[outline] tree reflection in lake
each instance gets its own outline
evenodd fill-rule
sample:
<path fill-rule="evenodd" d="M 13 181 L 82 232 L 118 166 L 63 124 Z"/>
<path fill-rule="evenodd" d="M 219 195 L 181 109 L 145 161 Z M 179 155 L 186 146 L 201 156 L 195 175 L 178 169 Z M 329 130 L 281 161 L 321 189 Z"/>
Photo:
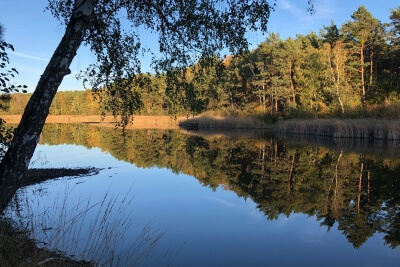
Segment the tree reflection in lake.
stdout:
<path fill-rule="evenodd" d="M 307 248 L 277 228 L 273 222 L 285 223 L 284 216 L 295 220 L 302 214 L 317 219 L 323 228 L 342 233 L 353 247 L 371 249 L 363 254 L 365 261 L 376 248 L 367 248 L 372 235 L 379 236 L 387 249 L 378 256 L 373 255 L 381 264 L 389 253 L 392 261 L 399 260 L 400 228 L 400 159 L 395 152 L 398 148 L 391 143 L 392 153 L 381 153 L 375 148 L 371 151 L 364 148 L 357 152 L 352 152 L 345 146 L 310 142 L 305 144 L 291 143 L 267 134 L 243 137 L 208 136 L 204 137 L 172 130 L 127 130 L 124 136 L 120 130 L 82 125 L 50 125 L 45 125 L 40 142 L 47 145 L 76 144 L 87 148 L 98 147 L 122 162 L 127 162 L 148 170 L 150 174 L 142 174 L 147 179 L 156 179 L 144 188 L 140 187 L 140 180 L 134 185 L 149 194 L 142 202 L 146 211 L 159 205 L 158 214 L 147 216 L 163 218 L 165 212 L 175 220 L 162 222 L 168 227 L 175 223 L 179 229 L 165 242 L 174 242 L 176 247 L 187 239 L 198 239 L 196 245 L 191 244 L 194 251 L 206 251 L 210 255 L 195 257 L 183 249 L 180 264 L 204 265 L 206 256 L 217 265 L 242 265 L 238 260 L 247 266 L 263 264 L 279 249 L 291 249 L 303 254 Z M 238 205 L 220 198 L 221 188 L 246 200 L 247 205 L 255 204 L 268 220 L 263 220 L 263 226 L 242 223 L 240 218 L 230 213 L 229 208 Z M 157 170 L 166 168 L 177 174 L 185 174 L 196 178 L 209 192 L 218 191 L 214 196 L 208 195 L 208 199 L 213 199 L 226 204 L 224 211 L 199 200 L 196 189 L 187 186 L 185 181 L 179 178 L 162 179 Z M 333 247 L 318 246 L 328 254 L 315 255 L 313 260 L 320 263 L 332 257 L 332 265 L 341 265 L 334 255 L 327 256 Z M 350 250 L 342 244 L 333 248 L 341 249 L 347 263 L 351 263 L 350 256 L 355 250 Z M 257 255 L 252 257 L 234 251 L 245 244 Z M 226 258 L 215 261 L 217 255 L 231 255 L 230 261 Z M 168 190 L 172 200 L 167 200 L 161 190 Z M 304 254 L 297 257 L 309 257 L 302 262 L 311 265 L 309 255 Z M 243 245 L 233 246 L 235 238 L 242 240 Z M 233 250 L 227 254 L 223 254 L 217 249 Z M 185 202 L 178 200 L 178 194 L 183 196 Z M 275 243 L 265 247 L 268 239 Z M 289 231 L 300 231 L 299 225 Z M 353 261 L 357 263 L 360 256 L 354 256 Z M 208 225 L 206 231 L 198 225 Z M 261 256 L 262 251 L 268 251 L 268 255 Z M 137 168 L 128 172 L 142 172 Z M 182 236 L 182 240 L 177 241 L 177 236 Z M 325 243 L 334 242 L 326 238 Z M 160 189 L 154 183 L 161 183 Z M 275 266 L 282 262 L 270 263 Z M 110 164 L 99 162 L 95 164 Z M 148 218 L 141 213 L 141 217 Z M 110 173 L 115 171 L 107 169 Z"/>
<path fill-rule="evenodd" d="M 280 214 L 288 216 L 294 212 L 317 217 L 321 224 L 330 228 L 337 222 L 339 228 L 354 247 L 358 248 L 371 236 L 376 232 L 384 233 L 384 240 L 387 245 L 395 249 L 400 243 L 400 157 L 379 157 L 373 154 L 348 152 L 340 148 L 331 150 L 321 146 L 292 146 L 271 136 L 253 138 L 203 137 L 192 135 L 186 135 L 177 131 L 143 130 L 127 131 L 124 137 L 119 130 L 81 125 L 46 125 L 41 141 L 50 144 L 72 143 L 90 147 L 98 147 L 111 153 L 115 158 L 132 163 L 139 167 L 166 167 L 177 173 L 183 173 L 193 176 L 203 184 L 213 189 L 223 185 L 236 193 L 240 197 L 251 198 L 265 214 L 268 219 L 277 219 Z"/>

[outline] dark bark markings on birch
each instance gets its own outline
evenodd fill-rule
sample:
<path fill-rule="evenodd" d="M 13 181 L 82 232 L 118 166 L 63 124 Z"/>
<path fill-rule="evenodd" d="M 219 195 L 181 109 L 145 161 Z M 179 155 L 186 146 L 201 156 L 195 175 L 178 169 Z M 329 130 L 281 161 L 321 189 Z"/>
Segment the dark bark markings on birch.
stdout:
<path fill-rule="evenodd" d="M 39 81 L 37 86 L 26 107 L 20 123 L 11 144 L 0 165 L 0 211 L 3 211 L 12 197 L 15 193 L 23 176 L 29 165 L 30 161 L 40 137 L 41 132 L 50 108 L 51 103 L 64 77 L 70 73 L 69 67 L 78 50 L 86 33 L 89 21 L 98 0 L 76 0 L 71 18 L 68 24 L 64 35 L 49 62 Z"/>

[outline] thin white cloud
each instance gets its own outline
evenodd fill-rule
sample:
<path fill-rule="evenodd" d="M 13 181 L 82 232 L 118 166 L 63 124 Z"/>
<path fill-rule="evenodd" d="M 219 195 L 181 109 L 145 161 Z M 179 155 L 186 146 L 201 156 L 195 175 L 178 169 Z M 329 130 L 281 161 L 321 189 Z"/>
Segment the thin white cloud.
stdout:
<path fill-rule="evenodd" d="M 265 218 L 264 214 L 257 209 L 252 201 L 248 201 L 242 202 L 239 204 L 233 202 L 222 198 L 213 196 L 206 197 L 213 201 L 214 201 L 220 205 L 229 208 L 234 208 L 242 213 L 246 214 L 248 219 L 247 221 L 248 223 L 253 224 L 261 221 L 265 219 Z"/>
<path fill-rule="evenodd" d="M 286 10 L 293 8 L 293 7 L 292 3 L 291 5 L 289 1 L 285 0 L 280 0 L 282 1 L 278 2 L 278 6 L 279 6 L 283 9 Z M 282 4 L 281 7 L 280 4 L 281 4 Z"/>
<path fill-rule="evenodd" d="M 297 16 L 303 16 L 305 12 L 305 10 L 303 10 L 294 4 L 290 3 L 290 1 L 288 0 L 282 0 L 278 2 L 278 7 L 283 8 L 281 9 L 286 10 L 293 14 Z"/>
<path fill-rule="evenodd" d="M 334 1 L 330 0 L 323 0 L 315 2 L 315 14 L 312 15 L 318 19 L 332 19 L 337 11 L 336 10 L 336 6 Z"/>
<path fill-rule="evenodd" d="M 208 198 L 215 201 L 221 205 L 223 206 L 230 207 L 241 207 L 241 206 L 237 204 L 230 201 L 228 201 L 224 199 L 212 196 L 208 197 Z"/>
<path fill-rule="evenodd" d="M 38 57 L 26 54 L 15 52 L 11 52 L 11 54 L 12 54 L 19 57 L 35 60 L 47 62 L 49 61 L 49 59 Z"/>
<path fill-rule="evenodd" d="M 299 7 L 298 2 L 294 2 L 289 0 L 280 0 L 278 3 L 278 7 L 286 12 L 288 12 L 300 21 L 306 22 L 308 23 L 312 23 L 317 20 L 322 19 L 330 19 L 334 15 L 334 11 L 333 4 L 331 0 L 320 0 L 315 2 L 315 14 L 310 14 L 307 10 L 307 5 L 306 1 L 302 2 Z"/>

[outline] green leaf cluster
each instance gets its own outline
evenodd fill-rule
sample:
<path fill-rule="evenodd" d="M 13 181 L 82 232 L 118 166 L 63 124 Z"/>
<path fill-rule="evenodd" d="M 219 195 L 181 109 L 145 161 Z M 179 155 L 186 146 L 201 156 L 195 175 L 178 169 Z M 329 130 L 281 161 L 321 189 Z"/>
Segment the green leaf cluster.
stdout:
<path fill-rule="evenodd" d="M 14 46 L 8 43 L 3 40 L 4 31 L 4 27 L 0 24 L 0 111 L 6 111 L 10 108 L 11 93 L 15 92 L 19 92 L 26 93 L 26 85 L 17 85 L 12 84 L 12 80 L 18 72 L 15 68 L 7 69 L 10 62 L 7 51 L 10 50 L 14 51 Z M 13 135 L 13 127 L 5 127 L 5 121 L 0 118 L 0 160 L 3 156 L 12 139 Z"/>

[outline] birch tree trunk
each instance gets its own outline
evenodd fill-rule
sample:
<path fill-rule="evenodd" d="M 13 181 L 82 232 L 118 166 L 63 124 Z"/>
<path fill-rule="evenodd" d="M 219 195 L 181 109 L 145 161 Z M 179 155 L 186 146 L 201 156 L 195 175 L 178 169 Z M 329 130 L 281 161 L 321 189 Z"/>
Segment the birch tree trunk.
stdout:
<path fill-rule="evenodd" d="M 339 64 L 340 52 L 341 50 L 339 49 L 336 56 L 336 77 L 335 82 L 336 86 L 336 90 L 338 98 L 338 100 L 340 104 L 342 112 L 343 117 L 345 114 L 344 106 L 342 101 L 341 98 L 340 94 L 339 87 L 341 80 L 341 74 L 340 76 L 341 71 L 339 68 Z M 343 74 L 345 73 L 343 70 Z"/>
<path fill-rule="evenodd" d="M 345 55 L 343 50 L 341 49 L 342 45 L 341 43 L 337 42 L 334 47 L 335 48 L 331 48 L 331 46 L 327 46 L 328 52 L 327 59 L 328 57 L 328 63 L 332 78 L 333 83 L 334 83 L 336 90 L 336 92 L 343 116 L 345 115 L 344 105 L 341 99 L 341 97 L 339 88 L 341 83 L 341 75 L 345 73 L 344 69 L 345 61 Z M 334 58 L 335 62 L 334 64 L 332 61 L 332 57 Z M 332 51 L 333 55 L 330 55 Z"/>
<path fill-rule="evenodd" d="M 362 93 L 362 103 L 363 111 L 365 114 L 366 102 L 366 95 L 365 82 L 365 78 L 364 74 L 365 70 L 364 63 L 365 65 L 364 58 L 364 42 L 361 43 L 360 52 L 360 65 L 361 63 L 360 71 L 361 75 Z"/>
<path fill-rule="evenodd" d="M 369 90 L 373 90 L 370 88 L 372 88 L 373 78 L 373 68 L 374 60 L 373 62 L 374 54 L 374 45 L 372 42 L 371 46 L 370 63 L 370 67 L 369 84 Z"/>
<path fill-rule="evenodd" d="M 0 165 L 0 211 L 4 210 L 15 193 L 19 186 L 20 181 L 24 175 L 27 169 L 39 139 L 43 126 L 48 115 L 51 103 L 64 77 L 71 72 L 69 68 L 84 37 L 97 0 L 75 0 L 74 9 L 64 35 L 50 60 L 39 81 L 37 86 L 26 107 L 18 127 L 11 144 Z"/>
<path fill-rule="evenodd" d="M 290 62 L 289 76 L 290 80 L 290 86 L 292 95 L 292 99 L 294 104 L 294 107 L 296 107 L 296 97 L 294 84 L 293 77 L 292 72 L 293 74 L 293 63 L 291 60 Z"/>

